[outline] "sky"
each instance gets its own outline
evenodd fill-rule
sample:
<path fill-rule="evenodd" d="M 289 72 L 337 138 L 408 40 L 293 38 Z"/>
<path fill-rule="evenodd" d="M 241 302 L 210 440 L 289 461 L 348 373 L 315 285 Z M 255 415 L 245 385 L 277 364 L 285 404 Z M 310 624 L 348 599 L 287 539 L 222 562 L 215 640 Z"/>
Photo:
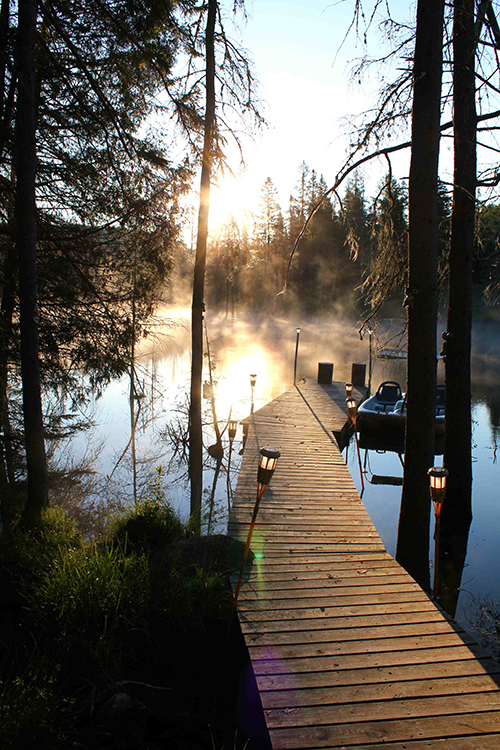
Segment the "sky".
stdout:
<path fill-rule="evenodd" d="M 250 202 L 253 195 L 257 197 L 266 178 L 270 177 L 277 188 L 282 209 L 286 211 L 290 194 L 297 183 L 299 166 L 303 160 L 325 178 L 328 185 L 332 183 L 345 157 L 347 141 L 342 119 L 348 115 L 359 114 L 375 101 L 378 81 L 366 79 L 362 84 L 350 83 L 349 63 L 364 53 L 363 46 L 352 31 L 344 42 L 352 19 L 354 0 L 335 1 L 319 0 L 247 0 L 248 21 L 241 28 L 239 39 L 254 61 L 254 70 L 259 82 L 264 114 L 269 126 L 245 143 L 244 154 L 247 164 L 246 173 L 235 181 L 227 180 L 212 197 L 213 219 L 215 223 L 236 204 Z M 411 4 L 393 0 L 390 4 L 391 11 L 406 20 L 412 17 L 414 10 Z M 373 190 L 382 172 L 372 165 L 365 175 L 367 191 Z M 379 35 L 375 23 L 369 36 L 372 52 L 379 53 Z M 403 175 L 408 171 L 407 156 L 398 160 L 399 173 Z M 364 5 L 368 13 L 373 5 L 373 0 L 365 0 Z M 231 34 L 229 21 L 226 29 Z"/>

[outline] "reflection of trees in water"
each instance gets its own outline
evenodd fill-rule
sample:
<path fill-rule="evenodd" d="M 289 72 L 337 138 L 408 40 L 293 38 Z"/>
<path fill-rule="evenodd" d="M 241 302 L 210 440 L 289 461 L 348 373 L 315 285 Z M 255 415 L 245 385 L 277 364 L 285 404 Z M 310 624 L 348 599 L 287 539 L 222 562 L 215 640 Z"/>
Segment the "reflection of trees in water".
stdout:
<path fill-rule="evenodd" d="M 496 461 L 496 455 L 500 434 L 500 352 L 497 344 L 500 339 L 500 323 L 488 322 L 474 327 L 472 359 L 472 384 L 473 402 L 483 402 L 488 408 L 494 454 L 494 461 Z"/>
<path fill-rule="evenodd" d="M 443 608 L 450 616 L 454 617 L 460 592 L 461 581 L 466 557 L 470 525 L 468 520 L 463 523 L 457 523 L 455 519 L 445 512 L 445 505 L 443 505 L 443 511 L 439 526 L 438 558 L 435 562 L 438 566 L 438 573 L 434 593 L 434 597 Z M 453 499 L 447 496 L 448 509 Z"/>
<path fill-rule="evenodd" d="M 467 550 L 470 525 L 470 519 L 464 521 L 453 514 L 453 498 L 448 495 L 442 508 L 440 523 L 436 525 L 436 533 L 434 539 L 434 577 L 431 585 L 429 562 L 429 546 L 430 514 L 424 520 L 420 519 L 419 534 L 415 532 L 414 520 L 408 508 L 401 507 L 399 522 L 396 558 L 423 589 L 429 593 L 450 616 L 455 616 Z M 366 450 L 364 466 L 368 482 L 376 484 L 399 484 L 400 477 L 373 475 L 370 469 L 369 450 L 402 454 L 403 443 L 392 444 L 383 438 L 385 433 L 367 433 L 365 429 L 360 436 L 360 444 Z"/>

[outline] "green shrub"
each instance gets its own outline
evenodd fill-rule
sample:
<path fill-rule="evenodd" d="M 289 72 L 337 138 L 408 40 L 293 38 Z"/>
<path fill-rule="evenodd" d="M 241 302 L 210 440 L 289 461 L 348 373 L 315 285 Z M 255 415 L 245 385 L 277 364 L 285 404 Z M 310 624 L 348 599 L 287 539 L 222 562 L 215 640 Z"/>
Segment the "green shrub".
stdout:
<path fill-rule="evenodd" d="M 170 504 L 165 497 L 162 485 L 162 470 L 159 466 L 152 482 L 148 486 L 145 497 L 136 503 L 135 507 L 115 519 L 112 528 L 112 535 L 114 540 L 124 547 L 130 550 L 151 551 L 157 551 L 167 545 L 186 537 L 186 528 Z"/>
<path fill-rule="evenodd" d="M 86 654 L 102 662 L 105 669 L 116 655 L 114 649 L 123 633 L 139 625 L 148 605 L 149 597 L 149 570 L 145 555 L 125 555 L 122 549 L 107 544 L 99 546 L 94 543 L 87 548 L 69 549 L 59 548 L 58 553 L 39 584 L 28 588 L 25 594 L 28 609 L 32 616 L 47 633 L 51 632 L 59 642 L 69 646 L 78 644 Z"/>
<path fill-rule="evenodd" d="M 4 565 L 14 565 L 20 567 L 26 572 L 30 570 L 35 575 L 49 566 L 60 548 L 73 549 L 81 548 L 83 544 L 82 536 L 71 519 L 60 508 L 47 508 L 42 511 L 40 521 L 35 527 L 26 528 L 19 522 L 9 533 L 3 532 L 0 536 L 0 563 Z"/>
<path fill-rule="evenodd" d="M 173 573 L 168 582 L 164 598 L 167 616 L 176 626 L 181 626 L 187 630 L 200 630 L 208 618 L 220 617 L 229 614 L 232 602 L 232 594 L 226 582 L 226 577 L 218 572 L 209 571 L 196 567 L 193 575 L 187 577 L 179 573 Z"/>

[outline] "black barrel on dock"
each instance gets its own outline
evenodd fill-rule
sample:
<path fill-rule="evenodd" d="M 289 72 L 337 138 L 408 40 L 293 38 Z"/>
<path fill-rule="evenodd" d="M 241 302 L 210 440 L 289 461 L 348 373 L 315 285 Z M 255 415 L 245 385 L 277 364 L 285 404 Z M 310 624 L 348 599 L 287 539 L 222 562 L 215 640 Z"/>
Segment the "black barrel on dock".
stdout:
<path fill-rule="evenodd" d="M 352 364 L 352 369 L 351 380 L 352 384 L 356 387 L 365 386 L 366 368 L 366 364 Z"/>
<path fill-rule="evenodd" d="M 333 372 L 334 364 L 329 362 L 320 362 L 318 365 L 318 375 L 317 382 L 320 384 L 331 385 L 333 378 Z"/>

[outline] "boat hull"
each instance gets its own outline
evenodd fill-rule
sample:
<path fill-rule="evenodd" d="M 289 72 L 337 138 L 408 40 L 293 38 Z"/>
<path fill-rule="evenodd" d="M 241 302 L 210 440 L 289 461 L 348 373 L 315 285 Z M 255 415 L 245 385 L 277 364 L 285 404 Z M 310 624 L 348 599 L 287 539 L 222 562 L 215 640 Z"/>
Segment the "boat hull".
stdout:
<path fill-rule="evenodd" d="M 406 419 L 406 411 L 403 404 L 399 402 L 393 405 L 379 405 L 375 396 L 373 396 L 360 405 L 357 412 L 357 423 L 360 430 L 364 429 L 373 432 L 380 431 L 387 435 L 392 432 L 395 435 L 404 434 Z M 444 410 L 439 409 L 435 419 L 435 435 L 444 435 Z"/>

